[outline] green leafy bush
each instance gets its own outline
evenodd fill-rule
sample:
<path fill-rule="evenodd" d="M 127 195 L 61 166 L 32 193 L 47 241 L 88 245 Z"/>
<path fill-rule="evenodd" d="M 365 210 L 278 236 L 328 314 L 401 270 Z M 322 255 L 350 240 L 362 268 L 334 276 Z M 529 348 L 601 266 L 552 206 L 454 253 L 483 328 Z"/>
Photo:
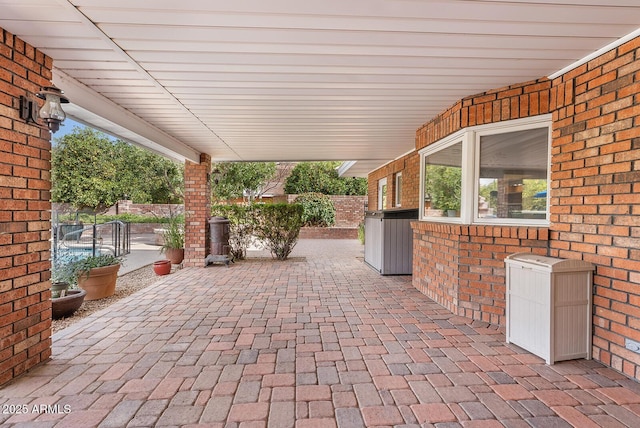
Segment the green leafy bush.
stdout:
<path fill-rule="evenodd" d="M 303 225 L 306 226 L 329 227 L 335 224 L 335 207 L 330 197 L 320 193 L 305 193 L 297 197 L 294 202 L 303 206 Z"/>
<path fill-rule="evenodd" d="M 254 240 L 254 236 L 256 224 L 256 213 L 255 205 L 217 205 L 212 207 L 212 216 L 219 216 L 228 218 L 230 223 L 229 244 L 231 248 L 231 253 L 235 259 L 245 260 L 248 248 Z"/>
<path fill-rule="evenodd" d="M 364 222 L 360 222 L 358 226 L 357 235 L 358 233 L 358 239 L 363 246 L 365 243 L 365 224 Z"/>
<path fill-rule="evenodd" d="M 262 240 L 273 256 L 279 260 L 286 260 L 297 242 L 300 230 L 303 224 L 303 207 L 299 204 L 266 204 L 255 206 L 257 226 L 255 230 L 256 236 Z"/>

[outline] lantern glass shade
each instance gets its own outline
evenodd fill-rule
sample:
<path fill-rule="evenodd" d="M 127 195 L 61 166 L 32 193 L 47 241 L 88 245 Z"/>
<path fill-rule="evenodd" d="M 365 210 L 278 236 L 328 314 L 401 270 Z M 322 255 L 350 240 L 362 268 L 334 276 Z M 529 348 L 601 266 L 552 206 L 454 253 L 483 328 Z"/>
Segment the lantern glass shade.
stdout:
<path fill-rule="evenodd" d="M 60 89 L 54 86 L 43 87 L 42 90 L 36 94 L 37 97 L 44 100 L 44 104 L 39 111 L 39 115 L 44 121 L 52 132 L 56 132 L 59 128 L 61 122 L 65 120 L 66 115 L 60 104 L 70 102 L 66 97 L 62 95 L 64 93 Z"/>
<path fill-rule="evenodd" d="M 45 94 L 45 101 L 43 107 L 40 109 L 39 114 L 40 117 L 45 120 L 50 119 L 56 120 L 61 122 L 65 120 L 66 115 L 61 106 L 61 101 L 60 96 L 50 93 Z"/>

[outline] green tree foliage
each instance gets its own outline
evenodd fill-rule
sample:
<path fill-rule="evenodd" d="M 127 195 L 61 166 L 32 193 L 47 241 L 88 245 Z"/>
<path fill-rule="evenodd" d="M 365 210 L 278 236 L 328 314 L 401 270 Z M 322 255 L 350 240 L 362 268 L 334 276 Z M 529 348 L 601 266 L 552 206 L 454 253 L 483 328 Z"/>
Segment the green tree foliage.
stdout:
<path fill-rule="evenodd" d="M 295 166 L 290 175 L 286 180 L 284 189 L 287 194 L 298 194 L 315 192 L 330 195 L 367 195 L 367 180 L 363 178 L 351 178 L 339 177 L 337 172 L 340 162 L 303 162 Z"/>
<path fill-rule="evenodd" d="M 434 165 L 427 165 L 425 177 L 425 194 L 430 196 L 433 209 L 445 210 L 459 210 L 461 202 L 462 174 L 462 169 L 458 167 Z"/>
<path fill-rule="evenodd" d="M 273 162 L 225 162 L 212 164 L 213 171 L 219 172 L 219 177 L 212 173 L 212 190 L 214 199 L 219 201 L 237 198 L 247 197 L 250 202 L 261 196 L 265 190 L 267 185 L 276 174 L 276 164 Z"/>
<path fill-rule="evenodd" d="M 536 197 L 538 193 L 547 191 L 547 179 L 523 179 L 524 186 L 522 198 L 523 200 L 523 210 L 527 210 L 542 211 L 546 210 L 547 197 Z"/>
<path fill-rule="evenodd" d="M 119 185 L 117 185 L 118 171 L 113 159 L 114 155 L 114 147 L 106 135 L 89 128 L 75 128 L 73 132 L 62 137 L 52 151 L 52 201 L 69 203 L 78 209 L 90 208 L 95 211 L 101 211 L 113 205 L 121 196 Z"/>
<path fill-rule="evenodd" d="M 335 207 L 330 197 L 319 193 L 305 193 L 298 196 L 294 202 L 303 206 L 303 222 L 305 226 L 328 227 L 335 224 Z"/>
<path fill-rule="evenodd" d="M 103 211 L 126 195 L 136 203 L 181 203 L 183 172 L 179 165 L 167 159 L 121 141 L 111 141 L 107 135 L 93 129 L 76 127 L 72 132 L 59 139 L 52 151 L 52 200 L 56 202 L 69 203 L 77 209 L 90 209 L 95 212 Z"/>
<path fill-rule="evenodd" d="M 114 143 L 115 154 L 114 159 L 118 169 L 120 186 L 122 194 L 127 196 L 136 203 L 181 203 L 183 196 L 183 170 L 182 166 L 170 160 L 151 152 L 119 140 Z"/>

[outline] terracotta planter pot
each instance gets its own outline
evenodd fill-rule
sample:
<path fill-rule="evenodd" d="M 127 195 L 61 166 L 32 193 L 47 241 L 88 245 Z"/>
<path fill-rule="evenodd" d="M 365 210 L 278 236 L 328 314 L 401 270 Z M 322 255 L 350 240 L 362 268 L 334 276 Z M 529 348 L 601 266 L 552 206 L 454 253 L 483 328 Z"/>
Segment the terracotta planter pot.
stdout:
<path fill-rule="evenodd" d="M 93 268 L 89 271 L 89 275 L 83 273 L 78 279 L 78 286 L 82 289 L 86 291 L 86 295 L 85 300 L 96 300 L 111 296 L 115 293 L 115 289 L 117 278 L 117 274 L 121 264 L 116 265 L 106 266 L 105 267 Z"/>
<path fill-rule="evenodd" d="M 160 260 L 153 263 L 153 269 L 156 274 L 160 276 L 169 274 L 171 271 L 171 265 L 172 265 L 170 260 Z"/>
<path fill-rule="evenodd" d="M 81 306 L 85 298 L 86 294 L 86 290 L 66 290 L 66 296 L 52 299 L 52 319 L 59 319 L 70 316 Z"/>
<path fill-rule="evenodd" d="M 170 260 L 172 264 L 181 264 L 184 259 L 184 249 L 167 248 L 165 251 L 166 258 Z"/>

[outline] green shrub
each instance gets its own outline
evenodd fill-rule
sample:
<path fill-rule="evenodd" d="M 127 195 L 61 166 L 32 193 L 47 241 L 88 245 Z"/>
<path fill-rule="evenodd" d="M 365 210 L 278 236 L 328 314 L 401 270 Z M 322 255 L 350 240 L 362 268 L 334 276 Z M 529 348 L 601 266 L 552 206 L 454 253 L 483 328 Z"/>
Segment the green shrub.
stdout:
<path fill-rule="evenodd" d="M 328 227 L 335 224 L 335 208 L 333 202 L 329 196 L 319 193 L 312 192 L 314 193 L 305 193 L 298 196 L 294 202 L 303 206 L 303 222 L 304 226 Z"/>
<path fill-rule="evenodd" d="M 228 218 L 230 230 L 229 243 L 233 257 L 236 259 L 243 260 L 246 258 L 247 250 L 253 241 L 254 237 L 256 222 L 256 215 L 254 205 L 217 205 L 212 207 L 212 216 L 219 216 Z"/>
<path fill-rule="evenodd" d="M 286 260 L 289 255 L 295 246 L 302 226 L 303 207 L 299 204 L 266 204 L 255 206 L 257 226 L 255 230 L 256 236 L 262 240 L 273 256 L 279 260 Z"/>
<path fill-rule="evenodd" d="M 365 243 L 365 224 L 366 223 L 363 222 L 359 223 L 357 232 L 358 234 L 358 238 L 361 244 L 364 245 Z"/>

